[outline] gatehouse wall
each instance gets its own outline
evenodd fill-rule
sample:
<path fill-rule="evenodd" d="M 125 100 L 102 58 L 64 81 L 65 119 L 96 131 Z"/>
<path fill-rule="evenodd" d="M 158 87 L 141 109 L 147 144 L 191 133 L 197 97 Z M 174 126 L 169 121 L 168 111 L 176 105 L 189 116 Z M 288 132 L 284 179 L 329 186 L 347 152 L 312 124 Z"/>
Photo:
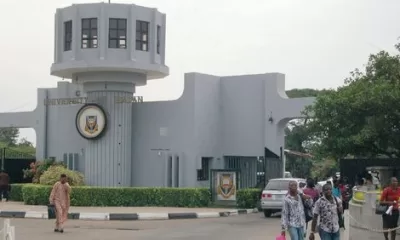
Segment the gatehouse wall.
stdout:
<path fill-rule="evenodd" d="M 209 180 L 197 180 L 197 170 L 202 169 L 202 158 L 210 158 L 208 169 L 224 169 L 224 156 L 252 157 L 263 156 L 265 147 L 278 155 L 284 139 L 282 120 L 299 116 L 304 107 L 312 103 L 313 98 L 295 99 L 285 99 L 279 92 L 279 86 L 284 86 L 284 75 L 278 73 L 224 77 L 195 73 L 185 73 L 184 91 L 181 97 L 172 101 L 132 103 L 132 153 L 131 186 L 165 186 L 176 187 L 209 186 Z M 75 125 L 76 114 L 83 104 L 44 105 L 46 99 L 86 97 L 81 85 L 64 81 L 58 83 L 56 88 L 38 89 L 38 105 L 34 111 L 25 113 L 0 113 L 0 127 L 33 127 L 37 135 L 37 159 L 52 157 L 67 163 L 74 157 L 74 169 L 85 172 L 85 147 L 88 141 L 79 135 Z M 271 116 L 274 122 L 268 121 Z"/>
<path fill-rule="evenodd" d="M 284 128 L 290 119 L 301 117 L 301 111 L 313 102 L 314 98 L 288 99 L 285 93 L 285 75 L 278 73 L 232 76 L 218 76 L 196 73 L 185 74 L 183 95 L 175 101 L 143 102 L 141 97 L 134 95 L 137 87 L 145 86 L 149 80 L 162 79 L 169 75 L 169 67 L 165 64 L 166 15 L 155 9 L 132 4 L 106 3 L 77 4 L 55 10 L 54 59 L 50 69 L 50 74 L 64 80 L 57 83 L 57 87 L 38 89 L 37 108 L 31 112 L 11 113 L 0 113 L 0 127 L 34 128 L 36 132 L 37 159 L 53 158 L 66 164 L 68 168 L 83 172 L 89 185 L 113 187 L 136 186 L 191 187 L 209 186 L 211 169 L 240 168 L 246 183 L 243 187 L 254 187 L 258 177 L 265 169 L 258 170 L 258 161 L 267 151 L 270 159 L 278 159 L 284 146 Z M 276 176 L 283 175 L 283 166 Z"/>

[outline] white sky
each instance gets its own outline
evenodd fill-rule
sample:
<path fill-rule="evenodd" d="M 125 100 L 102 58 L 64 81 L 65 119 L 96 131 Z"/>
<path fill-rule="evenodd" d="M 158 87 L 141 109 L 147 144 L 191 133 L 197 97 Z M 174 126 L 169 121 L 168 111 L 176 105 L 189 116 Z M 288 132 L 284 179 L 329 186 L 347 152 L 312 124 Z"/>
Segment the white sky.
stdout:
<path fill-rule="evenodd" d="M 188 72 L 200 72 L 218 75 L 231 75 L 273 72 L 281 72 L 286 74 L 286 88 L 328 88 L 340 86 L 350 71 L 357 67 L 362 67 L 370 53 L 385 50 L 395 53 L 394 46 L 400 34 L 400 0 L 392 0 L 248 0 L 244 1 L 232 0 L 111 0 L 120 3 L 133 3 L 149 7 L 156 7 L 167 15 L 167 40 L 166 61 L 170 69 L 170 76 L 164 79 L 151 81 L 146 87 L 137 89 L 137 94 L 144 96 L 145 100 L 154 100 L 177 99 L 183 92 L 183 73 Z M 54 87 L 59 79 L 48 74 L 53 58 L 54 13 L 56 8 L 64 7 L 74 3 L 99 2 L 94 0 L 0 0 L 0 22 L 1 36 L 0 41 L 1 57 L 0 71 L 1 75 L 0 102 L 0 112 L 33 110 L 36 105 L 36 87 Z M 26 137 L 31 141 L 35 141 L 35 134 L 33 129 L 22 129 L 20 137 Z"/>

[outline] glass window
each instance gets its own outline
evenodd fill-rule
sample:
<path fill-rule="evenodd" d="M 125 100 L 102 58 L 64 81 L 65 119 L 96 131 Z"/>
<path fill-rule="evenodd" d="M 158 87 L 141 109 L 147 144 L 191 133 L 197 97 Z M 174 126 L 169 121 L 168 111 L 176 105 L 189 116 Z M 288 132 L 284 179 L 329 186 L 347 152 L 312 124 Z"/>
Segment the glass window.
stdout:
<path fill-rule="evenodd" d="M 137 20 L 136 23 L 136 50 L 143 51 L 149 51 L 148 45 L 149 43 L 149 37 L 148 39 L 149 31 L 149 22 L 148 22 Z"/>
<path fill-rule="evenodd" d="M 72 48 L 72 21 L 66 21 L 68 22 L 64 22 L 64 51 L 70 51 Z"/>
<path fill-rule="evenodd" d="M 265 190 L 288 190 L 290 180 L 270 180 L 265 188 Z"/>
<path fill-rule="evenodd" d="M 87 19 L 82 19 L 82 32 L 81 43 L 81 47 L 85 49 L 88 48 L 97 48 L 98 46 L 97 42 L 98 36 L 97 18 L 85 18 Z"/>
<path fill-rule="evenodd" d="M 125 19 L 120 19 L 110 18 L 109 21 L 109 48 L 113 48 L 126 49 L 127 47 L 126 43 L 127 35 L 127 20 Z"/>

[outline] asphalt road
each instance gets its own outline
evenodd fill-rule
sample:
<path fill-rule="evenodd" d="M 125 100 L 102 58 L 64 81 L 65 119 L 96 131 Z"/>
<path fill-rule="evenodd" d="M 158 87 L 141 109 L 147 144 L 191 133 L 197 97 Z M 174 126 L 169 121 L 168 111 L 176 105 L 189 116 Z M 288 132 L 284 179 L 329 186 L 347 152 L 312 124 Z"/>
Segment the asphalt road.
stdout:
<path fill-rule="evenodd" d="M 61 240 L 66 239 L 71 240 L 103 240 L 124 239 L 157 240 L 161 239 L 166 240 L 174 239 L 209 240 L 274 240 L 280 229 L 279 223 L 280 217 L 265 219 L 261 214 L 251 214 L 221 218 L 197 219 L 187 220 L 147 221 L 86 221 L 72 220 L 68 221 L 65 230 L 63 234 L 53 232 L 53 220 L 17 219 L 11 219 L 11 225 L 15 226 L 16 230 L 16 240 L 22 240 L 26 239 L 33 240 Z"/>

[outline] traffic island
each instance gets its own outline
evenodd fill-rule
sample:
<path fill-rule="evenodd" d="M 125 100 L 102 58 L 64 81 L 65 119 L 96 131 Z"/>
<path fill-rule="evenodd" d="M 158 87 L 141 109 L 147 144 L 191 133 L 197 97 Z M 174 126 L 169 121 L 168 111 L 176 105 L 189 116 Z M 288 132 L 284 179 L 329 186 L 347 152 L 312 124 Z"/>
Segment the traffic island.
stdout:
<path fill-rule="evenodd" d="M 214 218 L 227 217 L 240 215 L 247 214 L 258 213 L 258 209 L 240 209 L 230 210 L 220 211 L 222 210 L 214 211 L 211 209 L 204 210 L 197 212 L 188 212 L 189 209 L 182 209 L 181 213 L 176 211 L 170 212 L 148 212 L 126 213 L 114 212 L 116 213 L 108 212 L 69 212 L 68 218 L 72 220 L 103 221 L 132 221 L 155 220 L 172 220 Z M 5 218 L 18 218 L 41 219 L 48 219 L 48 214 L 44 211 L 17 211 L 8 210 L 4 211 L 0 211 L 0 217 Z M 163 208 L 162 211 L 169 211 Z M 107 211 L 107 208 L 103 209 Z"/>

